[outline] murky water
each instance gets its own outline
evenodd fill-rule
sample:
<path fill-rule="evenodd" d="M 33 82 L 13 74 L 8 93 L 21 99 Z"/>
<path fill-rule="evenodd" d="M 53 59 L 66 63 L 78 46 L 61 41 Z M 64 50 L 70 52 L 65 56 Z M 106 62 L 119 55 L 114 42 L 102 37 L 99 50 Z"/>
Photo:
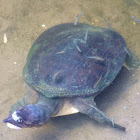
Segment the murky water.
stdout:
<path fill-rule="evenodd" d="M 16 0 L 0 0 L 0 139 L 3 140 L 29 140 L 78 140 L 76 139 L 85 140 L 140 140 L 140 118 L 139 120 L 140 112 L 140 86 L 139 88 L 140 80 L 140 69 L 133 71 L 128 71 L 124 68 L 112 85 L 96 98 L 97 104 L 101 110 L 102 110 L 111 117 L 114 117 L 115 121 L 121 124 L 127 128 L 126 133 L 100 125 L 86 116 L 81 114 L 77 114 L 63 117 L 54 118 L 46 125 L 37 129 L 33 129 L 13 130 L 8 128 L 2 121 L 5 117 L 7 117 L 10 106 L 23 96 L 24 92 L 22 74 L 22 70 L 25 63 L 26 57 L 33 41 L 37 38 L 38 35 L 48 28 L 58 24 L 70 22 L 74 22 L 78 14 L 84 11 L 84 14 L 81 16 L 80 21 L 89 24 L 102 27 L 106 27 L 105 18 L 107 18 L 112 28 L 121 33 L 126 40 L 128 48 L 132 49 L 140 58 L 140 23 L 135 21 L 132 17 L 133 15 L 140 20 L 140 1 L 138 0 L 87 0 L 70 0 L 72 1 L 64 0 Z M 4 32 L 8 40 L 7 44 L 3 42 Z"/>

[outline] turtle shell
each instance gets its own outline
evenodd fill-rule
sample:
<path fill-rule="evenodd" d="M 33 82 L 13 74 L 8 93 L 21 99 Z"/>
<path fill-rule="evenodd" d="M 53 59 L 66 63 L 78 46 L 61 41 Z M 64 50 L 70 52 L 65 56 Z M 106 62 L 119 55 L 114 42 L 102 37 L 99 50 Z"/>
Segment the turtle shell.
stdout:
<path fill-rule="evenodd" d="M 28 55 L 26 64 L 23 71 L 23 76 L 26 83 L 39 93 L 51 98 L 56 97 L 64 97 L 83 96 L 95 94 L 100 92 L 110 84 L 115 78 L 119 72 L 122 66 L 126 56 L 126 45 L 125 41 L 121 35 L 115 31 L 108 29 L 102 28 L 80 23 L 76 25 L 72 23 L 68 23 L 55 26 L 47 30 L 39 36 L 33 44 Z"/>

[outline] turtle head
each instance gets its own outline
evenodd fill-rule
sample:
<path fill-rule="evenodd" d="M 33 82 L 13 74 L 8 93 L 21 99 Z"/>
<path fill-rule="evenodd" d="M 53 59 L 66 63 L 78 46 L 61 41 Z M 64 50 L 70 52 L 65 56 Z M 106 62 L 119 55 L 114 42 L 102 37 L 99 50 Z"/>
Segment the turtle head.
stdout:
<path fill-rule="evenodd" d="M 7 119 L 3 120 L 4 123 L 7 123 L 7 126 L 11 128 L 17 129 L 26 128 L 35 127 L 39 127 L 43 125 L 48 122 L 48 121 L 50 117 L 50 110 L 46 111 L 45 107 L 41 105 L 28 105 L 26 106 L 25 106 L 17 110 L 11 114 L 9 116 Z"/>

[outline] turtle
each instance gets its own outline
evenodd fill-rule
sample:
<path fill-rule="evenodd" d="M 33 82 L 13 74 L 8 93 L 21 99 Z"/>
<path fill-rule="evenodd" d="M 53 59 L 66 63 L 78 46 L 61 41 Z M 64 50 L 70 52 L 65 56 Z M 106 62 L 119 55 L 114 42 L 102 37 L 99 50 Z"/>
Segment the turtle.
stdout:
<path fill-rule="evenodd" d="M 45 124 L 49 121 L 51 117 L 55 117 L 65 115 L 67 115 L 79 112 L 87 115 L 98 122 L 120 130 L 125 131 L 126 128 L 118 124 L 117 124 L 98 108 L 94 100 L 94 98 L 113 82 L 116 77 L 120 71 L 127 57 L 126 65 L 128 64 L 134 68 L 139 66 L 139 60 L 129 48 L 128 50 L 125 40 L 120 33 L 110 28 L 106 28 L 98 27 L 84 23 L 64 23 L 52 27 L 43 32 L 34 42 L 28 54 L 26 63 L 23 70 L 23 78 L 25 82 L 25 93 L 24 97 L 11 106 L 10 112 L 8 117 L 2 121 L 7 124 L 8 127 L 16 129 L 39 127 Z"/>

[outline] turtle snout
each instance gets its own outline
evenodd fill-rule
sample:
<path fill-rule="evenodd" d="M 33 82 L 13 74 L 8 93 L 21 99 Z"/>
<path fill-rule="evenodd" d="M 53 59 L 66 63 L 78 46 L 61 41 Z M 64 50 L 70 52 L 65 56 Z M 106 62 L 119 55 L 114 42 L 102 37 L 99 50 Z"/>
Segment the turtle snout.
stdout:
<path fill-rule="evenodd" d="M 21 119 L 15 120 L 17 119 L 13 118 L 13 114 L 10 114 L 9 117 L 3 120 L 4 123 L 7 123 L 7 126 L 13 129 L 21 129 L 22 127 L 21 123 L 22 123 Z"/>
<path fill-rule="evenodd" d="M 11 117 L 9 117 L 3 120 L 4 123 L 8 123 L 12 121 Z"/>

